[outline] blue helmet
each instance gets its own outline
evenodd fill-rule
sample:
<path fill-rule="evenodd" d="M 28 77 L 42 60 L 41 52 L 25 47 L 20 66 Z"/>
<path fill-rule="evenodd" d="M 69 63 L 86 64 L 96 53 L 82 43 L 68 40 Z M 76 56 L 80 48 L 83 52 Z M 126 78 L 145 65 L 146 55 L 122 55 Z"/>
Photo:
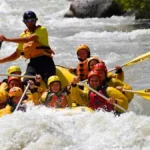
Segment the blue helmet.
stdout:
<path fill-rule="evenodd" d="M 30 19 L 31 19 L 35 18 L 37 20 L 38 19 L 36 15 L 33 11 L 26 11 L 23 16 L 23 20 Z"/>

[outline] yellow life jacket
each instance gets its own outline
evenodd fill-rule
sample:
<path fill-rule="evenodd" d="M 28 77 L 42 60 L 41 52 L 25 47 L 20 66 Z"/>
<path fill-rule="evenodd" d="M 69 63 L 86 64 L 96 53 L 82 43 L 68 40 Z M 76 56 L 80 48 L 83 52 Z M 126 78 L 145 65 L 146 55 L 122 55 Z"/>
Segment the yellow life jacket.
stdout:
<path fill-rule="evenodd" d="M 126 83 L 121 81 L 121 80 L 114 78 L 109 78 L 111 79 L 107 82 L 107 86 L 110 86 L 116 88 L 117 86 L 121 86 L 124 88 L 122 89 L 128 90 L 132 90 L 132 87 Z M 135 93 L 125 92 L 124 92 L 124 94 L 128 100 L 128 102 L 131 102 L 132 98 L 133 100 L 134 94 Z"/>
<path fill-rule="evenodd" d="M 27 93 L 28 100 L 26 102 L 33 102 L 35 106 L 36 105 L 36 106 L 40 104 L 40 101 L 39 100 L 41 96 L 41 93 L 40 92 L 31 93 L 31 91 L 29 91 Z M 24 103 L 25 103 L 25 102 Z"/>
<path fill-rule="evenodd" d="M 113 87 L 107 87 L 106 91 L 108 96 L 115 99 L 117 104 L 127 110 L 128 108 L 128 100 L 126 96 L 121 92 Z M 117 107 L 115 107 L 115 110 L 118 112 L 122 113 L 123 111 Z"/>
<path fill-rule="evenodd" d="M 23 57 L 28 59 L 44 55 L 51 57 L 52 57 L 52 52 L 50 48 L 51 47 L 41 45 L 39 42 L 31 41 L 27 43 L 24 43 L 22 53 L 21 51 L 21 55 L 23 55 Z"/>
<path fill-rule="evenodd" d="M 6 105 L 6 107 L 0 110 L 0 117 L 1 117 L 7 114 L 11 114 L 12 112 L 12 107 L 10 105 Z"/>

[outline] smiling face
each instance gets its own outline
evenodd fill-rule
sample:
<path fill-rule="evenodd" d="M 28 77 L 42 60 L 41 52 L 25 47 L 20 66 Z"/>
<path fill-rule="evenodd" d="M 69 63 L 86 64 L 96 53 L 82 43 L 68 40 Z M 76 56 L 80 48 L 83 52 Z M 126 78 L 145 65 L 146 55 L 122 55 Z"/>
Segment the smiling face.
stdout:
<path fill-rule="evenodd" d="M 79 58 L 82 60 L 84 60 L 88 58 L 88 51 L 84 49 L 81 50 L 77 52 L 79 53 L 77 53 Z"/>
<path fill-rule="evenodd" d="M 106 75 L 104 70 L 100 69 L 97 73 L 97 71 L 91 71 L 88 75 L 88 80 L 89 84 L 92 88 L 96 89 L 100 86 L 103 85 L 105 78 L 106 80 Z"/>
<path fill-rule="evenodd" d="M 98 88 L 100 84 L 100 80 L 98 76 L 94 75 L 90 77 L 89 82 L 90 87 L 94 88 L 92 89 L 97 89 Z"/>
<path fill-rule="evenodd" d="M 56 81 L 50 84 L 50 90 L 55 93 L 59 92 L 61 88 L 60 82 L 58 81 Z"/>

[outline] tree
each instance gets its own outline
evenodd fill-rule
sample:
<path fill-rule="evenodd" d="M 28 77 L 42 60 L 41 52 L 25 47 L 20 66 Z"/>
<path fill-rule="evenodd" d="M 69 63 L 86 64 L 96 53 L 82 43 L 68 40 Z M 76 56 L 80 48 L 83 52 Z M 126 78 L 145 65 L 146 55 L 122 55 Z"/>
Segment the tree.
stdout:
<path fill-rule="evenodd" d="M 122 9 L 126 11 L 128 10 L 132 10 L 136 12 L 138 14 L 139 18 L 143 18 L 150 19 L 150 11 L 149 13 L 150 7 L 150 0 L 114 0 L 121 5 Z"/>

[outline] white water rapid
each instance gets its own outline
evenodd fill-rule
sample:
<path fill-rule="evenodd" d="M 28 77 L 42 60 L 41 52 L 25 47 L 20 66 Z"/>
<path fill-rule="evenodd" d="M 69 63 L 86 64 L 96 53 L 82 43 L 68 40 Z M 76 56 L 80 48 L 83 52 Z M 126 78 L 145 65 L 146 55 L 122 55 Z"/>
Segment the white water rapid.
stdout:
<path fill-rule="evenodd" d="M 0 150 L 150 150 L 150 102 L 136 95 L 130 104 L 129 112 L 117 117 L 110 113 L 98 112 L 92 113 L 85 113 L 70 115 L 60 112 L 55 112 L 54 110 L 43 107 L 39 107 L 29 106 L 27 112 L 25 113 L 19 111 L 9 115 L 0 118 Z M 28 0 L 1 0 L 0 7 L 0 34 L 3 34 L 7 37 L 18 37 L 21 32 L 25 30 L 25 26 L 22 20 L 22 16 L 25 11 L 30 10 L 35 11 L 38 17 L 38 23 L 47 27 L 49 34 L 49 41 L 52 48 L 55 52 L 54 60 L 56 65 L 62 65 L 68 67 L 75 67 L 77 64 L 76 47 L 80 44 L 85 43 L 90 47 L 92 55 L 96 55 L 101 59 L 105 61 L 109 69 L 113 68 L 117 65 L 121 65 L 149 51 L 150 47 L 150 30 L 139 25 L 141 21 L 135 21 L 134 17 L 120 17 L 114 16 L 110 18 L 89 18 L 85 19 L 69 18 L 63 18 L 63 16 L 68 9 L 70 2 L 66 0 L 38 0 L 34 1 Z M 136 90 L 150 87 L 150 61 L 148 60 L 143 62 L 123 68 L 125 75 L 125 81 L 131 85 Z M 16 61 L 2 64 L 0 64 L 0 72 L 5 74 L 9 65 L 19 65 L 24 72 L 27 64 L 27 62 L 20 58 Z M 14 52 L 17 44 L 4 42 L 0 51 L 0 58 L 7 56 Z M 7 77 L 0 77 L 1 80 Z"/>

